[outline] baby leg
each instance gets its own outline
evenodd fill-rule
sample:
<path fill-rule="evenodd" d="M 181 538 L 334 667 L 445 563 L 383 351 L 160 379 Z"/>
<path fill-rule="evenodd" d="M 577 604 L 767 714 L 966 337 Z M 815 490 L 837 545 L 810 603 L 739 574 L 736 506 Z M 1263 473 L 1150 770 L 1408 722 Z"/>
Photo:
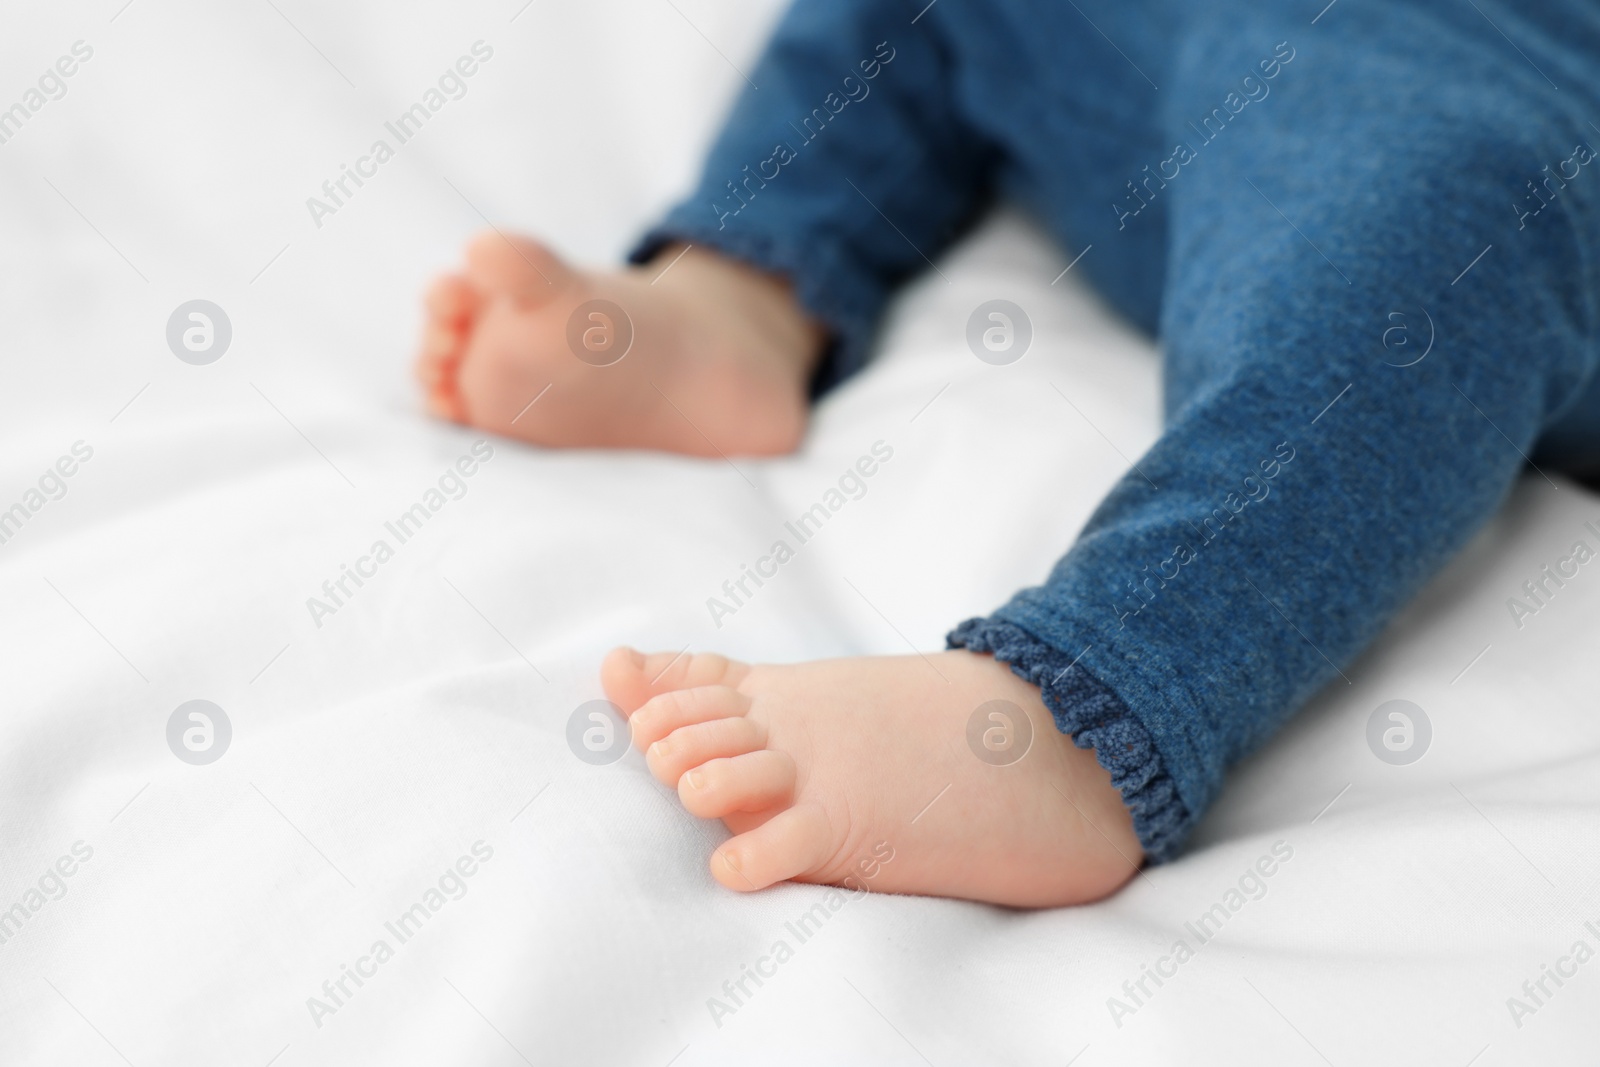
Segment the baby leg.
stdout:
<path fill-rule="evenodd" d="M 1170 135 L 1184 162 L 1159 191 L 1170 214 L 1172 267 L 1163 310 L 1169 429 L 1111 494 L 1046 583 L 951 635 L 955 645 L 994 653 L 1040 684 L 1060 726 L 1097 749 L 1132 809 L 1146 852 L 1170 857 L 1221 787 L 1225 768 L 1255 748 L 1324 684 L 1347 684 L 1359 653 L 1498 507 L 1547 428 L 1581 395 L 1596 361 L 1600 168 L 1590 164 L 1596 98 L 1582 71 L 1600 46 L 1596 14 L 1583 3 L 1543 4 L 1547 25 L 1513 4 L 1478 5 L 1517 41 L 1516 49 L 1471 5 L 1416 3 L 1334 6 L 1313 25 L 1240 3 L 1205 4 L 1171 73 Z M 1119 698 L 1121 714 L 1093 722 L 1050 682 L 1057 670 L 1081 653 L 1077 666 Z M 1563 168 L 1559 184 L 1542 187 L 1547 165 Z"/>

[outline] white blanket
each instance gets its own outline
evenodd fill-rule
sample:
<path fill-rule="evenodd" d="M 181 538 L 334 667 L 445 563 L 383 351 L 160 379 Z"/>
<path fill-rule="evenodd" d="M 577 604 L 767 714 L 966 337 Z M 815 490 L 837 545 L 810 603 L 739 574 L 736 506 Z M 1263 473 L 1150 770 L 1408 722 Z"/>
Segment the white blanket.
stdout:
<path fill-rule="evenodd" d="M 1189 853 L 1094 907 L 1035 913 L 874 894 L 827 911 L 825 890 L 791 885 L 740 897 L 712 883 L 705 862 L 723 829 L 690 818 L 632 755 L 608 767 L 581 763 L 565 742 L 572 710 L 598 695 L 598 658 L 615 642 L 777 660 L 938 648 L 945 629 L 1041 577 L 1127 463 L 1158 433 L 1158 355 L 1060 274 L 1068 258 L 1016 217 L 995 219 L 897 302 L 875 366 L 822 405 L 801 455 L 769 463 L 540 451 L 498 441 L 468 479 L 445 476 L 482 436 L 424 420 L 407 380 L 421 288 L 484 221 L 543 234 L 580 261 L 605 262 L 683 187 L 774 18 L 777 5 L 644 0 L 416 5 L 97 0 L 8 11 L 0 38 L 0 109 L 19 104 L 0 144 L 4 349 L 0 509 L 18 505 L 0 548 L 0 1064 L 671 1064 L 1550 1063 L 1590 1047 L 1600 952 L 1600 725 L 1593 683 L 1600 577 L 1586 565 L 1535 613 L 1515 620 L 1506 600 L 1592 532 L 1600 507 L 1572 483 L 1526 478 L 1504 513 L 1339 683 L 1235 775 Z M 705 601 L 879 440 L 894 457 L 756 598 L 716 626 Z M 999 368 L 975 360 L 963 341 L 969 313 L 996 296 L 1025 307 L 1036 335 L 1023 361 Z M 1368 748 L 1368 717 L 1394 698 L 1425 709 L 1433 739 L 1420 762 L 1390 766 Z M 233 337 L 215 363 L 180 362 L 165 336 L 173 309 L 200 298 L 224 309 Z M 187 712 L 169 745 L 169 719 L 193 699 L 220 707 L 232 734 L 213 763 L 181 761 Z M 444 479 L 438 510 L 403 542 L 386 528 Z M 441 106 L 403 144 L 385 127 L 433 89 Z M 204 756 L 223 744 L 216 714 L 188 740 Z M 324 191 L 349 165 L 369 175 L 334 202 Z M 331 598 L 347 564 L 369 574 Z M 362 563 L 381 539 L 393 557 Z"/>

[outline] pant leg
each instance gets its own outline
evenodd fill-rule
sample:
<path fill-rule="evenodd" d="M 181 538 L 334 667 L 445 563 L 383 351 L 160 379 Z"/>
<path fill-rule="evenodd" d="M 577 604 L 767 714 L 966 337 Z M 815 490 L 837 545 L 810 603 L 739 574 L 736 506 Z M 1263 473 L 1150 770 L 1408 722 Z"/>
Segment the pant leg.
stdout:
<path fill-rule="evenodd" d="M 781 23 L 708 158 L 695 190 L 646 236 L 632 258 L 646 260 L 668 241 L 687 241 L 723 252 L 790 279 L 803 306 L 830 330 L 836 342 L 814 383 L 821 392 L 863 365 L 878 318 L 894 286 L 929 266 L 999 189 L 1029 203 L 1059 237 L 1080 247 L 1099 241 L 1114 220 L 1086 206 L 1107 200 L 1105 181 L 1160 145 L 1153 105 L 1157 92 L 1136 65 L 1156 39 L 1140 12 L 1108 0 L 1085 0 L 1079 9 L 1018 0 L 928 4 L 927 0 L 797 0 Z M 1119 309 L 1154 330 L 1165 251 L 1159 224 L 1125 235 L 1118 255 L 1097 256 L 1084 266 Z"/>
<path fill-rule="evenodd" d="M 862 365 L 880 313 L 894 286 L 927 265 L 978 209 L 998 159 L 992 145 L 969 126 L 955 103 L 951 47 L 932 18 L 919 19 L 912 0 L 796 0 L 777 28 L 709 156 L 695 190 L 643 239 L 631 258 L 642 262 L 671 240 L 713 248 L 790 280 L 803 307 L 830 330 L 835 342 L 815 383 L 820 391 Z"/>
<path fill-rule="evenodd" d="M 1600 160 L 1577 165 L 1576 144 L 1600 145 L 1592 74 L 1600 51 L 1600 14 L 1577 0 L 1337 4 L 1310 26 L 1305 10 L 1230 1 L 1192 7 L 1171 69 L 1161 75 L 1169 136 L 1191 150 L 1159 193 L 1167 205 L 1171 259 L 1163 308 L 1168 428 L 1113 491 L 1043 586 L 1022 591 L 989 619 L 969 621 L 950 635 L 953 645 L 994 652 L 1041 686 L 1059 724 L 1114 773 L 1151 858 L 1169 858 L 1217 795 L 1228 767 L 1257 747 L 1323 685 L 1346 683 L 1359 653 L 1500 505 L 1544 431 L 1580 410 L 1597 363 L 1600 232 Z M 1536 217 L 1526 196 L 1547 166 L 1571 175 Z M 1263 57 L 1280 64 L 1270 83 L 1261 78 Z M 1433 350 L 1407 367 L 1422 350 L 1432 321 Z"/>

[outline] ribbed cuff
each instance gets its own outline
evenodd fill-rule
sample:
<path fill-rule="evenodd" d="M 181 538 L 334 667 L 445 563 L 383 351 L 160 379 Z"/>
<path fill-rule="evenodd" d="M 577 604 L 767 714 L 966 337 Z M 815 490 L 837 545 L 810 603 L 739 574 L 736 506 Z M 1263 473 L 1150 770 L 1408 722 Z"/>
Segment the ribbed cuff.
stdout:
<path fill-rule="evenodd" d="M 650 260 L 666 245 L 679 242 L 709 248 L 761 270 L 788 279 L 799 305 L 828 332 L 830 340 L 812 380 L 810 390 L 814 400 L 856 372 L 865 364 L 886 298 L 883 285 L 817 241 L 817 247 L 806 249 L 784 245 L 767 234 L 747 228 L 719 228 L 690 221 L 688 205 L 672 211 L 664 221 L 645 235 L 628 256 L 629 263 L 642 264 Z"/>
<path fill-rule="evenodd" d="M 1043 700 L 1060 730 L 1070 736 L 1077 747 L 1093 749 L 1100 765 L 1106 768 L 1133 817 L 1135 831 L 1149 861 L 1160 864 L 1177 856 L 1196 820 L 1182 800 L 1146 727 L 1132 714 L 1120 696 L 1081 666 L 1075 666 L 1072 657 L 1014 624 L 977 617 L 960 624 L 947 637 L 948 646 L 991 655 L 1009 665 L 1015 674 L 1040 688 Z"/>

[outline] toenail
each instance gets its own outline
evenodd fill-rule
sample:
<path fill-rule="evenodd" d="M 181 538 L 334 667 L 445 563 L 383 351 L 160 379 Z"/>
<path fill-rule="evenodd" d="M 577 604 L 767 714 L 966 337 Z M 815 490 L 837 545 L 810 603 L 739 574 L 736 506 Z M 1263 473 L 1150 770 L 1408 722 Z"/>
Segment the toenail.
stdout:
<path fill-rule="evenodd" d="M 635 667 L 642 667 L 645 662 L 645 658 L 642 653 L 628 646 L 624 646 L 624 650 L 630 663 Z"/>
<path fill-rule="evenodd" d="M 685 777 L 691 788 L 698 790 L 704 788 L 704 776 L 700 769 L 697 768 L 688 772 Z"/>
<path fill-rule="evenodd" d="M 723 862 L 729 869 L 735 873 L 741 873 L 741 868 L 736 855 L 737 854 L 730 850 L 724 852 L 722 856 Z"/>
<path fill-rule="evenodd" d="M 663 756 L 668 752 L 669 746 L 667 741 L 663 739 L 651 745 L 648 752 L 649 755 L 655 758 L 659 758 Z"/>

